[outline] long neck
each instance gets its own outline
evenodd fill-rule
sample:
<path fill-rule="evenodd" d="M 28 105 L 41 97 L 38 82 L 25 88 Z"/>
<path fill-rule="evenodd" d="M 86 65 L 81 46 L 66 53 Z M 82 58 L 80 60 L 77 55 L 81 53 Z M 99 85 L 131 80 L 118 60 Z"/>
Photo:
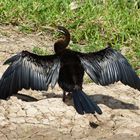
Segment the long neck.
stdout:
<path fill-rule="evenodd" d="M 65 48 L 69 45 L 70 39 L 70 34 L 68 30 L 65 30 L 65 33 L 63 41 L 64 46 L 63 44 L 64 48 Z"/>
<path fill-rule="evenodd" d="M 66 49 L 66 48 L 69 44 L 70 40 L 70 34 L 68 30 L 66 29 L 64 30 L 63 30 L 65 34 L 64 33 L 64 38 L 63 39 L 59 39 L 56 43 L 55 41 L 54 47 L 55 53 L 59 53 Z"/>

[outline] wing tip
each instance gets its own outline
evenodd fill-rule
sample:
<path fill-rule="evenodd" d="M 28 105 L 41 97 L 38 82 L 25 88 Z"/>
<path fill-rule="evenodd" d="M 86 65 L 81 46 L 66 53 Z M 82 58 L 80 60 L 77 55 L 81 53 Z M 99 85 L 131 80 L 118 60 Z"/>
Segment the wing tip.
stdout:
<path fill-rule="evenodd" d="M 7 59 L 3 64 L 4 65 L 6 65 L 14 62 L 15 61 L 16 61 L 20 58 L 21 54 L 22 53 L 19 53 Z"/>

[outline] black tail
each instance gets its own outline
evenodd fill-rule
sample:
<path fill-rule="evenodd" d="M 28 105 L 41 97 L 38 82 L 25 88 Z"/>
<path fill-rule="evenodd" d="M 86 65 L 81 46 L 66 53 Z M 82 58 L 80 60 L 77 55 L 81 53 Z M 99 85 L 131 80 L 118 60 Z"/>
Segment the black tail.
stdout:
<path fill-rule="evenodd" d="M 94 114 L 96 111 L 98 114 L 102 114 L 102 112 L 98 105 L 89 98 L 84 92 L 79 90 L 76 90 L 72 92 L 73 96 L 74 106 L 76 110 L 79 114 L 90 113 Z"/>

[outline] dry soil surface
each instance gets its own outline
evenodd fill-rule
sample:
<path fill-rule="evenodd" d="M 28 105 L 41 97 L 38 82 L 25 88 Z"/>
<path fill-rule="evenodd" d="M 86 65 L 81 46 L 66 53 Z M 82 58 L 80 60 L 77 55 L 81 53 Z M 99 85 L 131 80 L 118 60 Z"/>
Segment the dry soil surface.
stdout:
<path fill-rule="evenodd" d="M 103 115 L 96 115 L 97 117 L 90 115 L 81 115 L 77 114 L 74 108 L 70 99 L 65 103 L 62 102 L 62 93 L 61 89 L 57 85 L 53 91 L 50 89 L 46 92 L 29 91 L 23 90 L 19 92 L 26 95 L 30 95 L 32 97 L 24 96 L 19 94 L 15 97 L 11 97 L 8 101 L 0 100 L 0 139 L 3 140 L 67 140 L 79 140 L 77 139 L 86 140 L 140 140 L 140 92 L 131 88 L 120 83 L 104 87 L 91 83 L 83 86 L 83 90 L 95 101 L 96 101 L 103 111 Z M 3 66 L 2 64 L 6 58 L 22 50 L 29 50 L 31 51 L 34 46 L 42 47 L 43 46 L 47 47 L 50 50 L 52 50 L 53 43 L 51 38 L 42 34 L 38 33 L 34 34 L 24 34 L 18 31 L 18 27 L 5 26 L 1 26 L 0 29 L 0 72 L 1 76 L 5 70 L 7 66 Z M 28 102 L 21 100 L 25 98 Z"/>

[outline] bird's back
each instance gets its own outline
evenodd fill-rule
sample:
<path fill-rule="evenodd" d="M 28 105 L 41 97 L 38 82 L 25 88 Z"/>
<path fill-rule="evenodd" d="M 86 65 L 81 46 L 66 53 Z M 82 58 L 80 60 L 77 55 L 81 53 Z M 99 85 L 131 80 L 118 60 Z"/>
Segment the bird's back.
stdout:
<path fill-rule="evenodd" d="M 73 51 L 69 50 L 65 50 L 61 56 L 60 62 L 61 60 L 61 66 L 59 76 L 58 82 L 61 88 L 65 90 L 66 91 L 71 91 L 75 88 L 77 87 L 81 89 L 82 88 L 82 84 L 83 80 L 84 70 L 77 55 Z"/>

